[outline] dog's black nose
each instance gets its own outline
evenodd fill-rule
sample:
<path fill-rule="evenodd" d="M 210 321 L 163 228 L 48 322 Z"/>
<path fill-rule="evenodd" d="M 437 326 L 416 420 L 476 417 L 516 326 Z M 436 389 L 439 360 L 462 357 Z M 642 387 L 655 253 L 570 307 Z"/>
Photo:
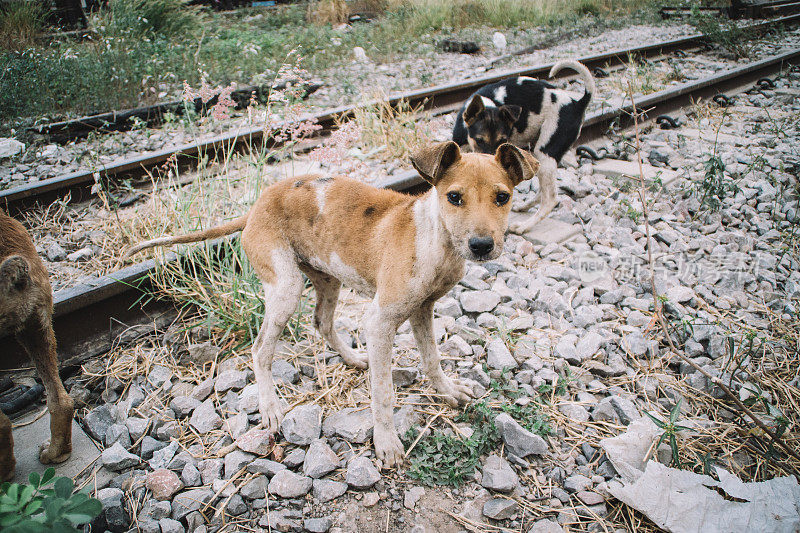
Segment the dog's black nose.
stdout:
<path fill-rule="evenodd" d="M 493 238 L 489 237 L 471 237 L 468 242 L 470 250 L 477 256 L 484 256 L 488 254 L 493 250 L 494 246 L 494 242 Z"/>

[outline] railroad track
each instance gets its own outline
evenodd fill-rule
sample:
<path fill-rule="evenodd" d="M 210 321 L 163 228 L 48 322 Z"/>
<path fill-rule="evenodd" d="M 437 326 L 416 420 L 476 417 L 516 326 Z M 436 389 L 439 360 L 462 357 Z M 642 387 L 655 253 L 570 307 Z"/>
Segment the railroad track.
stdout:
<path fill-rule="evenodd" d="M 41 181 L 0 191 L 0 203 L 12 216 L 37 205 L 46 205 L 69 194 L 72 201 L 81 201 L 90 197 L 92 188 L 99 179 L 112 184 L 125 179 L 137 179 L 170 160 L 183 168 L 191 168 L 202 154 L 212 160 L 222 151 L 273 148 L 282 144 L 261 127 L 254 128 L 223 134 L 201 142 L 180 145 L 106 165 L 77 171 Z M 454 110 L 476 90 L 484 85 L 515 76 L 547 77 L 552 63 L 533 67 L 501 71 L 482 77 L 392 95 L 387 102 L 394 107 L 403 102 L 414 108 L 420 107 L 442 113 Z M 707 44 L 709 38 L 701 33 L 682 38 L 577 58 L 591 70 L 601 69 L 611 71 L 624 67 L 632 56 L 653 60 L 699 49 Z M 376 102 L 369 102 L 360 106 L 342 106 L 305 117 L 321 126 L 316 135 L 322 138 L 334 129 L 338 121 L 351 117 L 357 107 L 371 106 Z M 800 22 L 800 14 L 778 18 L 751 26 L 755 32 L 764 32 L 776 27 L 793 25 Z M 556 79 L 570 78 L 574 75 L 564 70 Z"/>
<path fill-rule="evenodd" d="M 123 334 L 136 335 L 140 327 L 164 322 L 176 313 L 174 306 L 168 301 L 142 300 L 142 290 L 150 288 L 149 276 L 156 268 L 155 260 L 148 260 L 55 294 L 54 324 L 62 360 L 81 359 L 104 352 Z M 661 115 L 671 113 L 701 99 L 709 99 L 719 94 L 733 95 L 751 88 L 761 79 L 772 76 L 791 66 L 800 64 L 800 47 L 787 52 L 717 73 L 713 76 L 637 98 L 636 107 L 645 112 L 644 121 L 652 121 Z M 411 102 L 425 103 L 427 108 L 439 111 L 451 110 L 479 86 L 521 72 L 509 71 L 484 78 L 441 87 L 438 91 L 430 88 L 405 94 Z M 579 143 L 583 144 L 602 138 L 612 129 L 624 129 L 630 126 L 632 105 L 595 113 L 586 117 Z M 405 192 L 417 192 L 425 186 L 423 181 L 413 170 L 386 180 L 378 186 Z M 1 362 L 7 369 L 19 366 L 25 359 L 17 346 Z M 693 42 L 690 37 L 648 47 L 654 50 L 677 50 L 678 42 Z M 123 169 L 117 169 L 117 176 L 145 167 L 145 160 L 129 161 Z M 595 57 L 594 61 L 606 63 L 621 60 L 618 51 Z M 353 112 L 351 108 L 341 108 L 321 115 L 331 121 L 337 116 Z M 529 75 L 548 73 L 550 65 L 524 70 Z M 12 190 L 6 192 L 7 205 L 19 207 L 23 204 L 13 202 Z M 27 196 L 18 196 L 16 201 L 29 200 L 37 194 L 32 186 Z M 216 140 L 210 145 L 216 149 L 225 142 L 233 143 L 236 139 Z M 185 259 L 175 254 L 167 254 L 165 261 L 181 261 Z M 43 184 L 53 191 L 64 183 Z M 82 186 L 75 175 L 69 179 Z M 7 340 L 0 339 L 0 344 L 11 345 Z M 581 58 L 592 66 L 591 58 Z M 151 162 L 155 156 L 150 156 L 146 162 Z"/>

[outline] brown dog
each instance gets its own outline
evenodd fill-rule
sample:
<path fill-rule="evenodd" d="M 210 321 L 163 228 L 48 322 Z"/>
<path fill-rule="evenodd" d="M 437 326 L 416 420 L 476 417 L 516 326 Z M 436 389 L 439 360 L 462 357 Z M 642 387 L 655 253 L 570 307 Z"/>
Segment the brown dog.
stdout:
<path fill-rule="evenodd" d="M 45 266 L 37 254 L 30 237 L 23 226 L 0 210 L 0 337 L 13 333 L 33 361 L 44 384 L 50 416 L 51 439 L 41 446 L 39 458 L 45 464 L 64 462 L 70 455 L 73 408 L 73 401 L 66 391 L 59 377 L 55 335 L 52 328 L 52 315 L 53 309 L 52 292 Z M 0 479 L 7 480 L 13 478 L 15 465 L 11 424 L 7 416 L 0 411 Z"/>
<path fill-rule="evenodd" d="M 252 348 L 263 425 L 276 432 L 283 415 L 270 370 L 277 341 L 300 300 L 306 274 L 316 289 L 315 326 L 329 345 L 350 365 L 370 369 L 375 450 L 383 466 L 390 467 L 404 461 L 404 450 L 392 420 L 394 397 L 391 369 L 392 347 L 396 330 L 406 319 L 410 320 L 425 371 L 440 396 L 453 406 L 472 397 L 471 387 L 443 374 L 433 332 L 433 305 L 463 277 L 465 260 L 484 261 L 497 258 L 502 251 L 513 189 L 521 181 L 532 178 L 540 165 L 529 153 L 505 143 L 493 154 L 463 154 L 453 141 L 422 148 L 412 159 L 414 166 L 433 188 L 419 197 L 378 189 L 344 177 L 305 176 L 284 180 L 268 187 L 247 214 L 219 227 L 182 236 L 161 238 L 136 245 L 129 254 L 148 247 L 206 240 L 243 230 L 242 242 L 249 259 L 263 283 L 267 305 L 264 321 Z M 368 357 L 356 353 L 335 334 L 333 315 L 342 283 L 373 299 L 365 323 Z"/>

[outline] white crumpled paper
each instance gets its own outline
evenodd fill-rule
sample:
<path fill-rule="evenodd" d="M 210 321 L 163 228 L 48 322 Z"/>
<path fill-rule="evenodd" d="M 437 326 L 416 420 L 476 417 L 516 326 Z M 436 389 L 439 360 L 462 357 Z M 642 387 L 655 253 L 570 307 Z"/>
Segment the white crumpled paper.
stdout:
<path fill-rule="evenodd" d="M 769 481 L 746 483 L 721 468 L 715 469 L 720 481 L 708 476 L 668 467 L 654 461 L 646 461 L 647 455 L 660 431 L 647 417 L 631 423 L 626 433 L 601 441 L 601 446 L 620 475 L 621 481 L 609 484 L 609 492 L 616 498 L 644 514 L 661 528 L 676 533 L 725 533 L 750 531 L 769 532 L 800 532 L 800 486 L 794 477 L 775 478 Z"/>

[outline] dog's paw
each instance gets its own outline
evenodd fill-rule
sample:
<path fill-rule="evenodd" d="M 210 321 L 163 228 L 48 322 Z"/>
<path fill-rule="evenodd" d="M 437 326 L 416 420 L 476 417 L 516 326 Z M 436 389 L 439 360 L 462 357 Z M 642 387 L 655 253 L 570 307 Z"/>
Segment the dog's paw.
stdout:
<path fill-rule="evenodd" d="M 346 354 L 341 354 L 344 361 L 348 366 L 350 366 L 361 369 L 367 369 L 369 365 L 368 359 L 368 355 L 360 353 L 353 351 Z"/>
<path fill-rule="evenodd" d="M 283 410 L 280 404 L 277 400 L 263 400 L 260 402 L 259 411 L 261 415 L 262 425 L 270 434 L 277 434 L 280 428 L 280 425 L 283 419 Z"/>
<path fill-rule="evenodd" d="M 403 445 L 395 431 L 379 430 L 376 425 L 373 436 L 376 454 L 381 469 L 393 468 L 402 464 L 405 460 L 405 453 Z"/>
<path fill-rule="evenodd" d="M 57 449 L 51 445 L 49 440 L 40 445 L 39 454 L 39 461 L 43 464 L 57 464 L 65 461 L 71 456 L 71 447 L 62 447 L 61 449 Z"/>
<path fill-rule="evenodd" d="M 521 222 L 517 221 L 518 222 L 509 222 L 509 230 L 510 232 L 518 235 L 522 235 L 526 233 L 530 230 L 532 226 L 526 221 Z"/>
<path fill-rule="evenodd" d="M 439 383 L 434 385 L 443 400 L 451 407 L 457 407 L 458 405 L 468 403 L 474 396 L 472 387 L 460 380 L 446 377 Z"/>

